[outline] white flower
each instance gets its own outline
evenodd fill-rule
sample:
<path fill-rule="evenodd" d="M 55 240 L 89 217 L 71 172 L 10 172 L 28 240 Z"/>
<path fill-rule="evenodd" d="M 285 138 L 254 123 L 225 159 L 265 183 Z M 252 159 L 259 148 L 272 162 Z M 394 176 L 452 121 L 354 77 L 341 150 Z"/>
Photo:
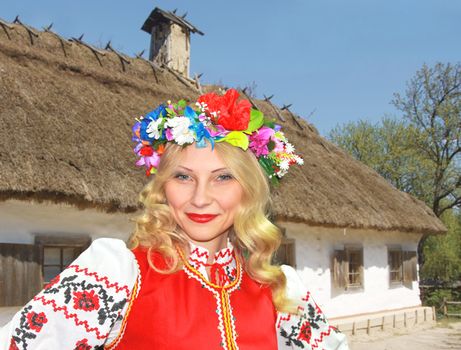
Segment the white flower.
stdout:
<path fill-rule="evenodd" d="M 294 158 L 295 160 L 298 165 L 302 165 L 304 164 L 304 160 L 300 157 L 296 155 L 295 156 Z"/>
<path fill-rule="evenodd" d="M 283 169 L 280 170 L 275 174 L 280 178 L 287 174 L 287 171 L 285 170 L 281 170 Z"/>
<path fill-rule="evenodd" d="M 158 127 L 162 121 L 162 118 L 159 118 L 159 119 L 151 121 L 148 125 L 146 129 L 146 131 L 148 135 L 150 138 L 159 139 L 160 137 L 160 132 Z"/>
<path fill-rule="evenodd" d="M 279 166 L 281 170 L 285 172 L 288 171 L 289 167 L 289 161 L 286 159 L 284 159 L 280 162 Z"/>
<path fill-rule="evenodd" d="M 165 124 L 166 127 L 170 127 L 173 138 L 179 145 L 189 144 L 195 141 L 194 137 L 194 133 L 188 128 L 191 124 L 189 118 L 185 117 L 174 117 L 167 120 Z"/>
<path fill-rule="evenodd" d="M 291 144 L 287 142 L 285 145 L 285 149 L 286 153 L 289 153 L 290 154 L 294 152 L 295 150 L 294 146 Z"/>

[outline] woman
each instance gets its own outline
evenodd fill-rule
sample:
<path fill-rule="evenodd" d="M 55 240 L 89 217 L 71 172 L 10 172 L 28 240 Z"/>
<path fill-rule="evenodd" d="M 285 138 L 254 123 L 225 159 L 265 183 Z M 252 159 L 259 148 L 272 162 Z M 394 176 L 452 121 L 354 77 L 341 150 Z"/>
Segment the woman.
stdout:
<path fill-rule="evenodd" d="M 144 214 L 137 219 L 130 250 L 119 240 L 99 239 L 16 315 L 0 333 L 1 349 L 209 349 L 348 349 L 345 337 L 328 324 L 320 310 L 311 299 L 293 269 L 287 266 L 272 265 L 271 260 L 280 243 L 280 232 L 267 218 L 269 187 L 266 175 L 274 182 L 286 173 L 290 165 L 302 162 L 277 125 L 265 120 L 261 112 L 251 109 L 248 101 L 239 99 L 236 90 L 230 90 L 223 96 L 208 94 L 200 97 L 196 105 L 188 106 L 184 101 L 159 107 L 138 121 L 133 128 L 138 165 L 144 165 L 155 177 L 140 194 L 145 208 Z"/>

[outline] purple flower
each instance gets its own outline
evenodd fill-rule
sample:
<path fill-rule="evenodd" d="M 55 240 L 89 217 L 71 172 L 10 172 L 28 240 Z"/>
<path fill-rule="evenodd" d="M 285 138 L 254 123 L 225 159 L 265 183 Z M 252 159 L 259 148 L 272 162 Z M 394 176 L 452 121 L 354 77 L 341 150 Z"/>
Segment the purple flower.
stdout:
<path fill-rule="evenodd" d="M 160 155 L 156 152 L 155 151 L 149 156 L 143 156 L 140 151 L 136 154 L 140 157 L 136 163 L 136 166 L 142 166 L 144 165 L 148 170 L 152 167 L 157 168 L 160 162 Z"/>
<path fill-rule="evenodd" d="M 257 131 L 251 134 L 250 137 L 250 142 L 249 146 L 253 153 L 258 157 L 262 155 L 266 155 L 269 153 L 268 144 L 271 140 L 271 138 L 275 133 L 274 129 L 264 126 Z"/>

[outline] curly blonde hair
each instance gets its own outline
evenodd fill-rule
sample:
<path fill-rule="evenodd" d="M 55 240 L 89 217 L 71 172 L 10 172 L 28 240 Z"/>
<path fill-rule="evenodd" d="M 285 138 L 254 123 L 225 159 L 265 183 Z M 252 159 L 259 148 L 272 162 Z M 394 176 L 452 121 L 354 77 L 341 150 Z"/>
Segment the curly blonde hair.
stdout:
<path fill-rule="evenodd" d="M 234 218 L 234 222 L 229 237 L 246 272 L 254 280 L 271 288 L 274 305 L 278 311 L 287 312 L 293 312 L 293 305 L 286 297 L 285 291 L 286 285 L 286 278 L 280 267 L 272 264 L 272 258 L 281 243 L 281 231 L 268 219 L 270 200 L 270 192 L 267 178 L 253 153 L 223 142 L 214 144 L 215 150 L 237 180 L 243 188 L 243 197 L 242 202 Z M 182 264 L 175 249 L 175 245 L 179 245 L 186 252 L 188 248 L 187 240 L 171 214 L 165 196 L 164 185 L 171 177 L 181 157 L 182 147 L 172 143 L 167 145 L 154 179 L 146 185 L 140 194 L 140 200 L 144 206 L 144 213 L 135 219 L 136 227 L 130 239 L 131 247 L 143 246 L 160 253 L 168 263 L 167 269 L 160 269 L 149 259 L 151 267 L 161 273 L 172 273 L 182 268 Z"/>

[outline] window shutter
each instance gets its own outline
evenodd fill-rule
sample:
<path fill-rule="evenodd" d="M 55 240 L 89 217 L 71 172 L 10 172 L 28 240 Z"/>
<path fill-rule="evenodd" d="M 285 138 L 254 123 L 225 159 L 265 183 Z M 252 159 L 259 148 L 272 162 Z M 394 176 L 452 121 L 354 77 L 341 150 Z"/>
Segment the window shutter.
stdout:
<path fill-rule="evenodd" d="M 364 264 L 363 253 L 363 249 L 360 249 L 360 254 L 359 252 L 360 258 L 360 282 L 362 287 L 364 287 Z"/>
<path fill-rule="evenodd" d="M 348 275 L 347 270 L 347 266 L 346 251 L 342 250 L 335 250 L 333 256 L 332 266 L 333 280 L 333 286 L 336 288 L 346 288 Z"/>
<path fill-rule="evenodd" d="M 23 305 L 31 299 L 42 289 L 41 268 L 39 261 L 40 256 L 38 247 L 33 245 L 0 243 L 0 307 L 7 306 L 12 306 Z"/>
<path fill-rule="evenodd" d="M 408 284 L 412 282 L 417 280 L 417 258 L 416 251 L 404 251 L 403 254 L 403 279 L 404 283 Z"/>
<path fill-rule="evenodd" d="M 295 268 L 296 268 L 296 257 L 295 244 L 295 240 L 293 239 L 286 239 L 286 248 L 287 264 Z"/>

